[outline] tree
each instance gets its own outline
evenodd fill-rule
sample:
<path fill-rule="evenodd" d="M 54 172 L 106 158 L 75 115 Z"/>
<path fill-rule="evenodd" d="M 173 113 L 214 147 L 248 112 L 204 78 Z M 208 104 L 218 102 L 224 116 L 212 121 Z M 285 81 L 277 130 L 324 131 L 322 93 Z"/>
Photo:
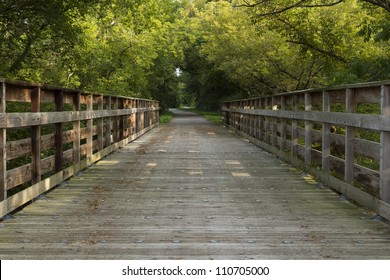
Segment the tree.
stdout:
<path fill-rule="evenodd" d="M 77 17 L 80 17 L 88 11 L 90 5 L 94 4 L 96 0 L 83 0 L 81 1 L 69 0 L 62 1 L 58 0 L 49 1 L 39 0 L 22 0 L 18 1 L 6 0 L 0 1 L 0 36 L 4 39 L 0 41 L 0 54 L 4 63 L 0 67 L 0 71 L 5 76 L 23 79 L 28 78 L 28 70 L 31 66 L 35 68 L 42 68 L 50 61 L 44 61 L 40 60 L 46 55 L 55 53 L 58 56 L 65 55 L 68 49 L 72 47 L 72 43 L 77 39 L 77 35 L 80 30 L 73 20 Z M 56 59 L 52 55 L 50 59 Z"/>

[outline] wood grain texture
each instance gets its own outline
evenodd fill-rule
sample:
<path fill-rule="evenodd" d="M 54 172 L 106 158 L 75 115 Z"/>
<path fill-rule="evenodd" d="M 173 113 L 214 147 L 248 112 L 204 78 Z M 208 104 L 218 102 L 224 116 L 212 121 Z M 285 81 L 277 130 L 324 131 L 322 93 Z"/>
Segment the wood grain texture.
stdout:
<path fill-rule="evenodd" d="M 6 133 L 7 135 L 7 130 L 4 128 L 0 128 L 0 201 L 3 201 L 7 196 L 7 183 L 6 179 L 7 171 L 7 138 Z M 1 83 L 0 94 L 0 113 L 5 113 L 6 111 L 6 85 L 3 81 L 3 83 Z"/>
<path fill-rule="evenodd" d="M 114 153 L 109 155 L 49 193 L 42 196 L 36 201 L 0 224 L 0 259 L 7 259 L 262 259 L 386 259 L 390 258 L 389 224 L 371 219 L 371 213 L 350 203 L 328 189 L 322 188 L 310 177 L 223 128 L 207 122 L 201 117 L 180 115 L 169 124 L 158 127 Z"/>
<path fill-rule="evenodd" d="M 31 176 L 32 184 L 38 183 L 41 179 L 42 174 L 41 165 L 41 126 L 40 125 L 36 126 L 32 126 L 31 130 L 31 139 L 30 143 L 32 148 L 28 151 L 32 156 L 31 169 L 32 173 Z M 40 86 L 31 92 L 32 112 L 40 112 L 41 102 L 41 91 Z"/>
<path fill-rule="evenodd" d="M 381 131 L 381 146 L 380 150 L 381 166 L 380 192 L 380 196 L 383 201 L 390 204 L 390 132 L 386 131 Z M 381 103 L 382 115 L 390 120 L 390 90 L 388 86 L 382 86 L 381 99 Z"/>

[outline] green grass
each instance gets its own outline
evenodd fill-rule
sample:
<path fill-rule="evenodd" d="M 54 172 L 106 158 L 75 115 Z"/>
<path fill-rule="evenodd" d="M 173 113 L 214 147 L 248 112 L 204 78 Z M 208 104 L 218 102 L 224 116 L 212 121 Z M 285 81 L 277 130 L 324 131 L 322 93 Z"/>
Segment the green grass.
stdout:
<path fill-rule="evenodd" d="M 221 112 L 215 111 L 205 111 L 199 110 L 195 108 L 180 108 L 180 110 L 192 112 L 196 113 L 202 116 L 209 121 L 214 123 L 218 125 L 221 125 L 222 121 L 222 116 Z"/>
<path fill-rule="evenodd" d="M 161 125 L 162 124 L 170 122 L 173 117 L 173 114 L 170 112 L 165 112 L 164 114 L 160 115 L 159 121 Z"/>

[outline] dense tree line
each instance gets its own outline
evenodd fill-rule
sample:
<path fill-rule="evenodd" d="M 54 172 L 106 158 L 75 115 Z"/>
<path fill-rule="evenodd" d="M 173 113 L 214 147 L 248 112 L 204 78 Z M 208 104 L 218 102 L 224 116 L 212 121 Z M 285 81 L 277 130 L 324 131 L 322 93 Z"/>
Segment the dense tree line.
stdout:
<path fill-rule="evenodd" d="M 216 108 L 221 99 L 238 98 L 322 86 L 390 79 L 390 1 L 386 0 L 225 0 L 214 1 L 200 0 L 23 0 L 0 0 L 0 53 L 2 60 L 0 64 L 0 77 L 41 82 L 106 93 L 157 98 L 164 107 L 178 105 L 196 105 L 205 109 Z"/>

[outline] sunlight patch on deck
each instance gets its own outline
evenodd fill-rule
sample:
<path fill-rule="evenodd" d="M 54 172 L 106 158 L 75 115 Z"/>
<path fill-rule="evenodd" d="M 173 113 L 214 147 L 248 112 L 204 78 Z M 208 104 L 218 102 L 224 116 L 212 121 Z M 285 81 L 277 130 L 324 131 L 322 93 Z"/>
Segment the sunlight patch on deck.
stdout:
<path fill-rule="evenodd" d="M 248 173 L 242 172 L 231 172 L 231 174 L 235 177 L 250 177 L 252 176 Z"/>
<path fill-rule="evenodd" d="M 304 174 L 302 177 L 307 183 L 313 185 L 317 185 L 318 183 L 314 178 L 312 175 L 308 174 Z"/>
<path fill-rule="evenodd" d="M 225 163 L 229 165 L 240 165 L 241 163 L 239 161 L 231 160 L 226 160 Z"/>
<path fill-rule="evenodd" d="M 113 165 L 117 165 L 121 162 L 114 160 L 102 160 L 97 164 L 106 166 Z"/>
<path fill-rule="evenodd" d="M 201 171 L 189 171 L 188 174 L 191 175 L 201 175 L 204 173 Z"/>

